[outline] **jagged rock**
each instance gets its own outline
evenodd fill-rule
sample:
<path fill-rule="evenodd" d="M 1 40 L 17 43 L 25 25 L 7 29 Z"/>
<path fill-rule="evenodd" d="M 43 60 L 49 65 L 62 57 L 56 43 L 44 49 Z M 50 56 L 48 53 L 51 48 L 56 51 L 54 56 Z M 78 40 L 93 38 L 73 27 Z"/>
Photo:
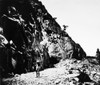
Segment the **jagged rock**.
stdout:
<path fill-rule="evenodd" d="M 12 72 L 16 73 L 20 73 L 34 71 L 35 69 L 35 65 L 37 60 L 40 60 L 41 68 L 42 69 L 49 67 L 51 67 L 56 63 L 57 63 L 61 60 L 63 60 L 67 58 L 75 58 L 81 60 L 86 56 L 86 54 L 79 44 L 76 44 L 71 38 L 68 34 L 68 33 L 61 29 L 60 25 L 55 21 L 55 20 L 48 12 L 45 8 L 45 7 L 40 1 L 36 0 L 0 0 L 0 27 L 4 28 L 3 29 L 3 33 L 2 35 L 6 38 L 8 43 L 5 44 L 5 51 L 8 50 L 5 55 L 6 55 L 3 64 L 7 63 L 8 65 L 12 63 L 11 67 L 13 68 Z M 11 42 L 12 40 L 13 46 L 12 46 L 10 42 Z M 0 66 L 3 67 L 4 69 L 4 66 Z M 0 56 L 2 55 L 1 53 Z M 20 71 L 18 70 L 21 69 Z M 2 49 L 1 47 L 0 49 Z M 12 55 L 9 55 L 10 54 Z"/>
<path fill-rule="evenodd" d="M 97 49 L 96 54 L 96 58 L 99 64 L 100 64 L 100 53 L 99 49 Z"/>

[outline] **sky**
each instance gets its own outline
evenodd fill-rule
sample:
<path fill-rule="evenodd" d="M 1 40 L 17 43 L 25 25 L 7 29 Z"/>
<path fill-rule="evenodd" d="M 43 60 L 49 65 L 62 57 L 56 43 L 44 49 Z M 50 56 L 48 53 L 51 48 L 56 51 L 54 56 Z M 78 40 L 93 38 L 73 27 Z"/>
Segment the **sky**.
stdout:
<path fill-rule="evenodd" d="M 96 55 L 96 51 L 98 47 L 100 50 L 100 0 L 39 0 L 42 1 L 43 5 L 45 5 L 45 6 L 48 11 L 53 17 L 57 17 L 57 20 L 56 20 L 60 25 L 62 28 L 62 25 L 67 25 L 69 26 L 66 31 L 68 32 L 68 33 L 75 42 L 80 44 L 84 50 L 87 54 L 87 55 L 91 56 L 95 56 Z"/>

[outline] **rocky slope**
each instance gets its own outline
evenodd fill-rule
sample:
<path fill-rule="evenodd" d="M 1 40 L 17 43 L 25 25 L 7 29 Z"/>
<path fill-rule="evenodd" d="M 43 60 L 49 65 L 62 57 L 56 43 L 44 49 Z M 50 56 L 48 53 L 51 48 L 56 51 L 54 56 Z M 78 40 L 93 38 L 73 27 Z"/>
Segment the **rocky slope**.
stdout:
<path fill-rule="evenodd" d="M 61 60 L 63 60 L 67 58 L 75 58 L 79 60 L 81 60 L 86 57 L 86 54 L 79 44 L 75 43 L 68 34 L 65 30 L 64 31 L 52 16 L 51 16 L 45 8 L 45 7 L 40 1 L 36 0 L 0 0 L 0 26 L 1 32 L 0 30 L 1 45 L 0 52 L 1 68 L 3 68 L 3 72 L 4 71 L 8 70 L 8 74 L 10 72 L 18 73 L 29 72 L 35 70 L 35 67 L 34 67 L 37 60 L 39 60 L 41 63 L 41 69 L 51 67 L 56 63 L 57 63 Z M 18 70 L 19 68 L 20 70 L 20 71 Z M 14 70 L 9 70 L 12 69 Z"/>
<path fill-rule="evenodd" d="M 37 78 L 36 76 L 36 72 L 27 73 L 27 74 L 16 75 L 15 77 L 8 79 L 3 79 L 4 83 L 4 85 L 99 85 L 100 83 L 100 66 L 98 65 L 91 64 L 87 59 L 86 61 L 86 59 L 82 61 L 73 59 L 70 60 L 68 59 L 65 60 L 55 65 L 55 68 L 52 68 L 46 69 L 42 71 L 40 71 L 40 77 Z"/>

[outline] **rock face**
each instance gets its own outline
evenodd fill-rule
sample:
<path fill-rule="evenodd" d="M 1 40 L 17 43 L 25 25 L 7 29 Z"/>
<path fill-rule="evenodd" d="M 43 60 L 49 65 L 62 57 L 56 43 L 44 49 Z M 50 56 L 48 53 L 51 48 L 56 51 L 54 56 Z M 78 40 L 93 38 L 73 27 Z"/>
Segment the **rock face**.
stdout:
<path fill-rule="evenodd" d="M 4 72 L 10 73 L 9 72 L 19 73 L 34 71 L 36 62 L 39 60 L 41 67 L 40 71 L 41 70 L 45 68 L 51 67 L 56 63 L 57 63 L 61 60 L 63 60 L 69 58 L 75 58 L 79 60 L 81 60 L 86 57 L 86 54 L 79 44 L 75 43 L 68 34 L 68 33 L 61 29 L 60 25 L 56 22 L 54 18 L 50 15 L 41 2 L 37 0 L 0 0 L 0 25 L 1 29 L 0 34 L 0 61 L 1 59 L 0 66 L 1 64 L 0 69 Z M 5 44 L 4 41 L 4 40 L 6 40 Z M 19 70 L 20 68 L 20 72 Z"/>

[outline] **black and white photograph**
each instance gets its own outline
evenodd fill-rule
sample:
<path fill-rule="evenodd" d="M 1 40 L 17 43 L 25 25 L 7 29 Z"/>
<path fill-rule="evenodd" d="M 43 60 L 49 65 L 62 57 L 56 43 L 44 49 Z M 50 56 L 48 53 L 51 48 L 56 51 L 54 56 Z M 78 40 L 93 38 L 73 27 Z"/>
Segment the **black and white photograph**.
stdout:
<path fill-rule="evenodd" d="M 0 0 L 0 85 L 100 85 L 100 30 L 100 0 Z"/>

